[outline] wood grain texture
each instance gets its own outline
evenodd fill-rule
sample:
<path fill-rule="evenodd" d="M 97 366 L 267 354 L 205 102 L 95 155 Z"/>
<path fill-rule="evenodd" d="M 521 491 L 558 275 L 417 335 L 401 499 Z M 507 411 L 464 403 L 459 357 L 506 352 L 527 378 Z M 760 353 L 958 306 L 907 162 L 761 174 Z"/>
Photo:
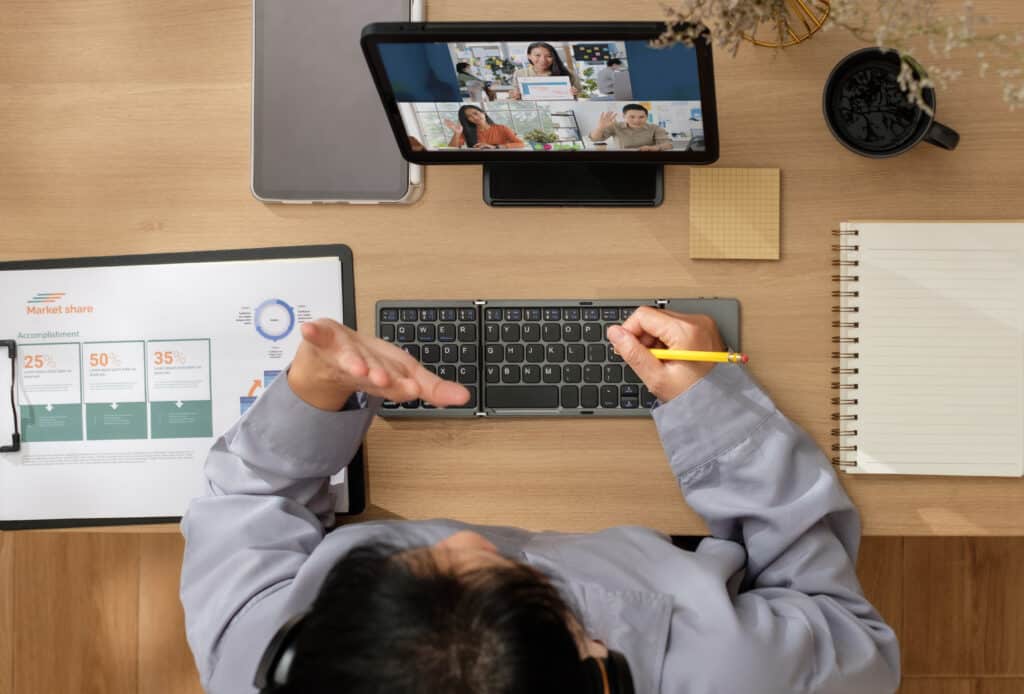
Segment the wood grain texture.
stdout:
<path fill-rule="evenodd" d="M 138 694 L 203 694 L 192 654 L 186 641 L 183 609 L 179 596 L 180 575 L 185 540 L 179 535 L 145 535 L 140 538 L 138 623 Z"/>
<path fill-rule="evenodd" d="M 137 536 L 110 534 L 71 535 L 59 533 L 39 534 L 16 533 L 14 539 L 17 567 L 14 583 L 14 681 L 17 694 L 43 694 L 51 692 L 74 692 L 84 694 L 135 694 L 137 685 L 139 541 Z"/>
<path fill-rule="evenodd" d="M 946 679 L 932 678 L 904 678 L 899 694 L 1019 694 L 1024 691 L 1024 679 L 1010 678 L 950 678 Z"/>
<path fill-rule="evenodd" d="M 865 537 L 862 542 L 858 559 L 857 572 L 865 595 L 900 638 L 903 630 L 903 594 L 905 582 L 904 563 L 904 539 L 896 537 Z"/>
<path fill-rule="evenodd" d="M 1024 677 L 1024 593 L 1020 588 L 1024 580 L 1024 538 L 908 538 L 905 542 L 905 578 L 903 632 L 904 669 L 907 675 L 944 675 L 964 677 L 997 676 Z"/>
<path fill-rule="evenodd" d="M 14 616 L 14 535 L 9 532 L 0 532 L 0 694 L 14 693 L 14 674 L 13 670 L 15 621 Z"/>
<path fill-rule="evenodd" d="M 666 173 L 666 203 L 658 209 L 488 209 L 481 200 L 480 167 L 432 167 L 423 200 L 408 207 L 264 206 L 249 195 L 250 42 L 251 10 L 248 0 L 186 0 L 170 3 L 87 0 L 72 2 L 6 0 L 0 31 L 0 234 L 6 260 L 344 242 L 355 252 L 358 323 L 371 331 L 374 302 L 381 299 L 733 296 L 743 301 L 744 351 L 752 355 L 751 369 L 782 409 L 824 446 L 829 445 L 830 229 L 847 218 L 1024 218 L 1018 163 L 1024 156 L 1019 114 L 1008 113 L 993 83 L 965 77 L 939 96 L 939 116 L 962 133 L 962 145 L 952 154 L 924 144 L 896 160 L 867 160 L 849 153 L 832 139 L 821 117 L 821 88 L 832 65 L 858 44 L 840 32 L 824 33 L 789 51 L 774 53 L 745 46 L 735 59 L 719 54 L 716 66 L 723 167 L 781 167 L 783 177 L 781 261 L 691 261 L 688 252 L 688 170 L 671 166 Z M 580 531 L 635 522 L 678 534 L 703 533 L 701 521 L 683 503 L 650 422 L 512 420 L 480 422 L 377 422 L 369 433 L 371 503 L 390 515 L 411 518 L 450 516 L 467 521 Z M 864 514 L 865 533 L 884 535 L 1024 535 L 1024 480 L 858 479 L 843 480 Z M 529 1 L 509 5 L 431 0 L 428 12 L 434 20 L 660 18 L 656 0 Z M 982 11 L 1020 23 L 1024 9 L 1016 0 L 991 0 Z M 944 8 L 959 12 L 958 0 L 944 0 Z"/>

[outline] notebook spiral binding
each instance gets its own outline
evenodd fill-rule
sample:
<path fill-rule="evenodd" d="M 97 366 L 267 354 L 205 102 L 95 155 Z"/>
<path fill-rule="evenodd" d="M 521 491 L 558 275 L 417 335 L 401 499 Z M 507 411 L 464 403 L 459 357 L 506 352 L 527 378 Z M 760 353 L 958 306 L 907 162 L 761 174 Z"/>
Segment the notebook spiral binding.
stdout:
<path fill-rule="evenodd" d="M 859 320 L 858 290 L 850 287 L 860 280 L 856 269 L 859 265 L 859 246 L 857 242 L 858 231 L 854 229 L 838 229 L 831 232 L 836 241 L 831 247 L 836 256 L 832 261 L 833 272 L 832 281 L 839 284 L 839 288 L 832 291 L 832 297 L 837 299 L 831 310 L 834 315 L 831 326 L 836 330 L 831 340 L 835 346 L 831 356 L 836 364 L 830 369 L 834 379 L 830 386 L 835 393 L 830 403 L 837 408 L 830 416 L 835 425 L 830 431 L 835 441 L 832 445 L 832 463 L 842 469 L 856 468 L 857 404 L 858 376 L 859 370 L 855 362 L 859 355 L 857 351 Z"/>

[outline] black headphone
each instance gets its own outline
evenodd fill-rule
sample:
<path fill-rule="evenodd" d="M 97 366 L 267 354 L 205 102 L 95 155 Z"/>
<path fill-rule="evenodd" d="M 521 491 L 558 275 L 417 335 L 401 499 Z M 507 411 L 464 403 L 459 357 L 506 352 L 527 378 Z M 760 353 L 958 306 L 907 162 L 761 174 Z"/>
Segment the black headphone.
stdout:
<path fill-rule="evenodd" d="M 287 685 L 291 668 L 294 662 L 296 637 L 309 613 L 305 611 L 290 618 L 276 633 L 265 650 L 256 669 L 254 684 L 262 694 L 274 694 Z M 607 657 L 602 658 L 588 657 L 583 662 L 586 694 L 635 694 L 630 668 L 623 653 L 609 649 Z"/>

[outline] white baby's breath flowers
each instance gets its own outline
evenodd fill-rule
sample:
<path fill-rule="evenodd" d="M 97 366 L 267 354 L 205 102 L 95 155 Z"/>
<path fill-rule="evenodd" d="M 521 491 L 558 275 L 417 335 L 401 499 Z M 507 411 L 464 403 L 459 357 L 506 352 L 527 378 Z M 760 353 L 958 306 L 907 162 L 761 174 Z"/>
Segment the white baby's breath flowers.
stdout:
<path fill-rule="evenodd" d="M 910 101 L 930 111 L 923 97 L 928 88 L 943 88 L 962 74 L 942 63 L 963 51 L 974 51 L 979 79 L 994 73 L 1001 82 L 1003 98 L 1011 110 L 1024 106 L 1024 32 L 988 32 L 993 18 L 975 13 L 973 0 L 965 0 L 958 14 L 946 17 L 938 12 L 938 0 L 803 0 L 804 4 L 822 11 L 827 4 L 829 15 L 824 28 L 839 28 L 847 31 L 866 43 L 897 52 L 902 60 L 898 80 Z M 782 40 L 784 29 L 776 18 L 788 15 L 793 22 L 792 0 L 674 0 L 674 4 L 666 7 L 666 30 L 655 44 L 689 43 L 706 31 L 715 46 L 734 55 L 747 37 L 755 35 L 760 26 L 776 27 Z"/>

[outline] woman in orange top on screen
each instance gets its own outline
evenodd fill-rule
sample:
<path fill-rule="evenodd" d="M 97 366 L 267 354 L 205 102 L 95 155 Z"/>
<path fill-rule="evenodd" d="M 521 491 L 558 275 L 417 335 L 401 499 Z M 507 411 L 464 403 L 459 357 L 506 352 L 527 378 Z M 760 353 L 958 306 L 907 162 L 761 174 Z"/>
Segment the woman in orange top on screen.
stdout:
<path fill-rule="evenodd" d="M 513 149 L 526 147 L 524 143 L 511 128 L 494 122 L 483 110 L 475 106 L 466 105 L 460 108 L 458 114 L 458 125 L 447 118 L 443 123 L 454 133 L 447 146 L 454 147 L 460 147 L 465 146 L 476 149 Z"/>

